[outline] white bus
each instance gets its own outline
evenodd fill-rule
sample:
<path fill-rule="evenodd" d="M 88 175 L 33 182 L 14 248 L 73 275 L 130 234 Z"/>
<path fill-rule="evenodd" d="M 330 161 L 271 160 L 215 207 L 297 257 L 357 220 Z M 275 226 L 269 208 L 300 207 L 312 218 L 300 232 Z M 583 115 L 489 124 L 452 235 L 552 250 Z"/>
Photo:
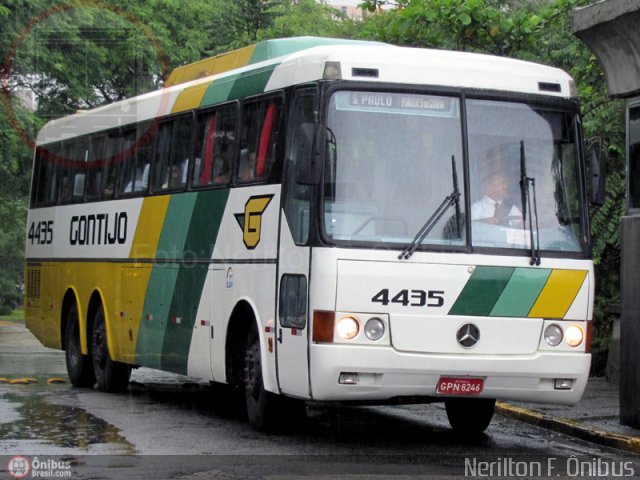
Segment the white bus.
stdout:
<path fill-rule="evenodd" d="M 583 394 L 590 366 L 589 339 L 594 291 L 579 110 L 573 79 L 558 69 L 510 59 L 475 54 L 398 47 L 385 44 L 305 37 L 268 41 L 175 70 L 165 89 L 49 122 L 38 134 L 26 245 L 26 325 L 45 346 L 65 350 L 69 377 L 74 386 L 125 391 L 132 367 L 145 366 L 237 386 L 244 394 L 250 423 L 260 430 L 278 424 L 284 401 L 444 402 L 453 429 L 481 433 L 491 421 L 496 399 L 575 404 Z"/>

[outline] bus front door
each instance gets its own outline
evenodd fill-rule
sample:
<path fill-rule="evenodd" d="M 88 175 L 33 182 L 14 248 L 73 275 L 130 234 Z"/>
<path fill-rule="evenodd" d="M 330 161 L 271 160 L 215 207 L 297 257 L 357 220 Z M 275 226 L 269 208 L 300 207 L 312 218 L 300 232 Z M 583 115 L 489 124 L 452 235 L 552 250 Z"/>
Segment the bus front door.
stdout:
<path fill-rule="evenodd" d="M 308 356 L 307 351 L 309 339 L 308 296 L 309 248 L 297 246 L 284 240 L 288 236 L 281 231 L 281 242 L 279 255 L 280 261 L 278 289 L 278 308 L 276 341 L 277 369 L 279 386 L 282 392 L 290 395 L 304 398 L 309 396 Z M 282 222 L 285 229 L 287 222 Z"/>

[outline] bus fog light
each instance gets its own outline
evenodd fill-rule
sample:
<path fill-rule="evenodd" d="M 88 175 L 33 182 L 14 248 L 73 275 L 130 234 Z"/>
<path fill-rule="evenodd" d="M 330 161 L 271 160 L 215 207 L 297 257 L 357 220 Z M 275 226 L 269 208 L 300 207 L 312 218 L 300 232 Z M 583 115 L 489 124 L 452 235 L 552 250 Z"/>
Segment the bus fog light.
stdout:
<path fill-rule="evenodd" d="M 374 341 L 378 340 L 383 337 L 385 332 L 385 328 L 384 324 L 381 319 L 377 318 L 370 318 L 366 323 L 364 329 L 365 334 L 368 339 Z"/>
<path fill-rule="evenodd" d="M 356 385 L 358 382 L 358 373 L 341 372 L 339 378 L 339 384 L 348 385 Z"/>
<path fill-rule="evenodd" d="M 359 332 L 359 326 L 358 322 L 355 318 L 350 316 L 342 317 L 338 322 L 337 327 L 337 332 L 340 337 L 344 339 L 349 340 L 353 339 Z"/>
<path fill-rule="evenodd" d="M 557 390 L 571 390 L 573 385 L 573 380 L 571 379 L 555 379 L 554 382 L 554 388 Z"/>
<path fill-rule="evenodd" d="M 554 347 L 560 344 L 561 340 L 562 342 L 563 334 L 562 330 L 557 324 L 551 324 L 545 329 L 544 334 L 544 338 L 547 344 Z"/>
<path fill-rule="evenodd" d="M 566 328 L 565 335 L 565 339 L 568 345 L 572 347 L 576 347 L 582 344 L 584 337 L 584 333 L 583 328 L 576 324 L 572 324 Z"/>

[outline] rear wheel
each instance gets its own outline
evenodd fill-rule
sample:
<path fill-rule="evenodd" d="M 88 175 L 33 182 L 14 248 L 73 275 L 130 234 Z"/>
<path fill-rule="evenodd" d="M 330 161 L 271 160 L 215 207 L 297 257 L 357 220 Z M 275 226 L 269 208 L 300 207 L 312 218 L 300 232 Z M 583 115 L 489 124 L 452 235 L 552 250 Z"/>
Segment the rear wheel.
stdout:
<path fill-rule="evenodd" d="M 75 302 L 69 310 L 66 321 L 65 336 L 65 355 L 67 371 L 71 384 L 77 387 L 92 387 L 95 383 L 95 378 L 91 356 L 82 354 L 80 342 L 80 333 L 78 309 Z"/>
<path fill-rule="evenodd" d="M 451 426 L 455 432 L 470 435 L 478 435 L 485 431 L 492 419 L 494 413 L 495 399 L 477 398 L 453 398 L 445 400 L 445 405 L 448 419 Z"/>
<path fill-rule="evenodd" d="M 98 389 L 107 392 L 123 392 L 127 389 L 131 372 L 131 367 L 123 363 L 117 362 L 112 360 L 109 352 L 103 306 L 100 305 L 94 317 L 93 329 L 91 339 L 91 349 L 93 361 L 93 367 L 95 374 Z"/>

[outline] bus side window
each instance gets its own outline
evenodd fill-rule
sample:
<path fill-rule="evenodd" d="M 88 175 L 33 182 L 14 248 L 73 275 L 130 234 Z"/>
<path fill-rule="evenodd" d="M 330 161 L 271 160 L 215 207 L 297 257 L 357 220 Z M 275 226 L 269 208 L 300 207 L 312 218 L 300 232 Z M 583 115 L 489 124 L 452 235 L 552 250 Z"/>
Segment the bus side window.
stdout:
<path fill-rule="evenodd" d="M 237 116 L 237 110 L 235 104 L 200 118 L 198 131 L 196 139 L 196 157 L 192 182 L 193 186 L 216 185 L 225 185 L 229 183 L 232 167 Z"/>
<path fill-rule="evenodd" d="M 309 150 L 303 147 L 305 143 L 304 133 L 302 128 L 302 124 L 313 124 L 315 120 L 314 110 L 317 104 L 315 91 L 302 91 L 295 99 L 290 116 L 289 133 L 289 141 L 287 147 L 284 184 L 284 210 L 294 241 L 298 244 L 307 244 L 309 233 L 311 186 L 297 183 L 297 171 L 296 166 L 298 162 L 305 161 L 302 157 L 310 154 Z"/>
<path fill-rule="evenodd" d="M 161 125 L 157 137 L 157 146 L 154 164 L 155 168 L 153 191 L 164 190 L 170 190 L 174 191 L 182 189 L 186 186 L 188 167 L 192 151 L 193 121 L 192 115 L 186 115 Z"/>
<path fill-rule="evenodd" d="M 153 138 L 155 130 L 152 124 L 147 123 L 138 126 L 136 130 L 131 130 L 125 133 L 122 148 L 123 162 L 120 171 L 119 193 L 126 194 L 146 192 L 148 188 L 150 164 L 153 148 Z"/>
<path fill-rule="evenodd" d="M 61 190 L 59 199 L 61 203 L 80 202 L 84 198 L 84 193 L 86 170 L 86 163 L 88 151 L 88 141 L 85 137 L 78 140 L 64 144 L 62 163 Z"/>
<path fill-rule="evenodd" d="M 240 141 L 240 154 L 238 174 L 238 181 L 242 183 L 267 180 L 275 159 L 275 152 L 277 144 L 280 103 L 279 97 L 257 102 L 249 103 L 244 106 L 242 118 L 242 131 Z"/>
<path fill-rule="evenodd" d="M 48 205 L 55 203 L 57 199 L 58 183 L 58 163 L 60 148 L 60 144 L 50 144 L 43 146 L 39 146 L 36 151 L 35 171 L 33 176 L 32 197 L 32 206 Z"/>
<path fill-rule="evenodd" d="M 105 147 L 107 135 L 99 135 L 91 138 L 89 148 L 89 158 L 87 163 L 86 182 L 86 199 L 93 200 L 100 198 L 102 194 L 102 188 L 105 160 Z"/>

